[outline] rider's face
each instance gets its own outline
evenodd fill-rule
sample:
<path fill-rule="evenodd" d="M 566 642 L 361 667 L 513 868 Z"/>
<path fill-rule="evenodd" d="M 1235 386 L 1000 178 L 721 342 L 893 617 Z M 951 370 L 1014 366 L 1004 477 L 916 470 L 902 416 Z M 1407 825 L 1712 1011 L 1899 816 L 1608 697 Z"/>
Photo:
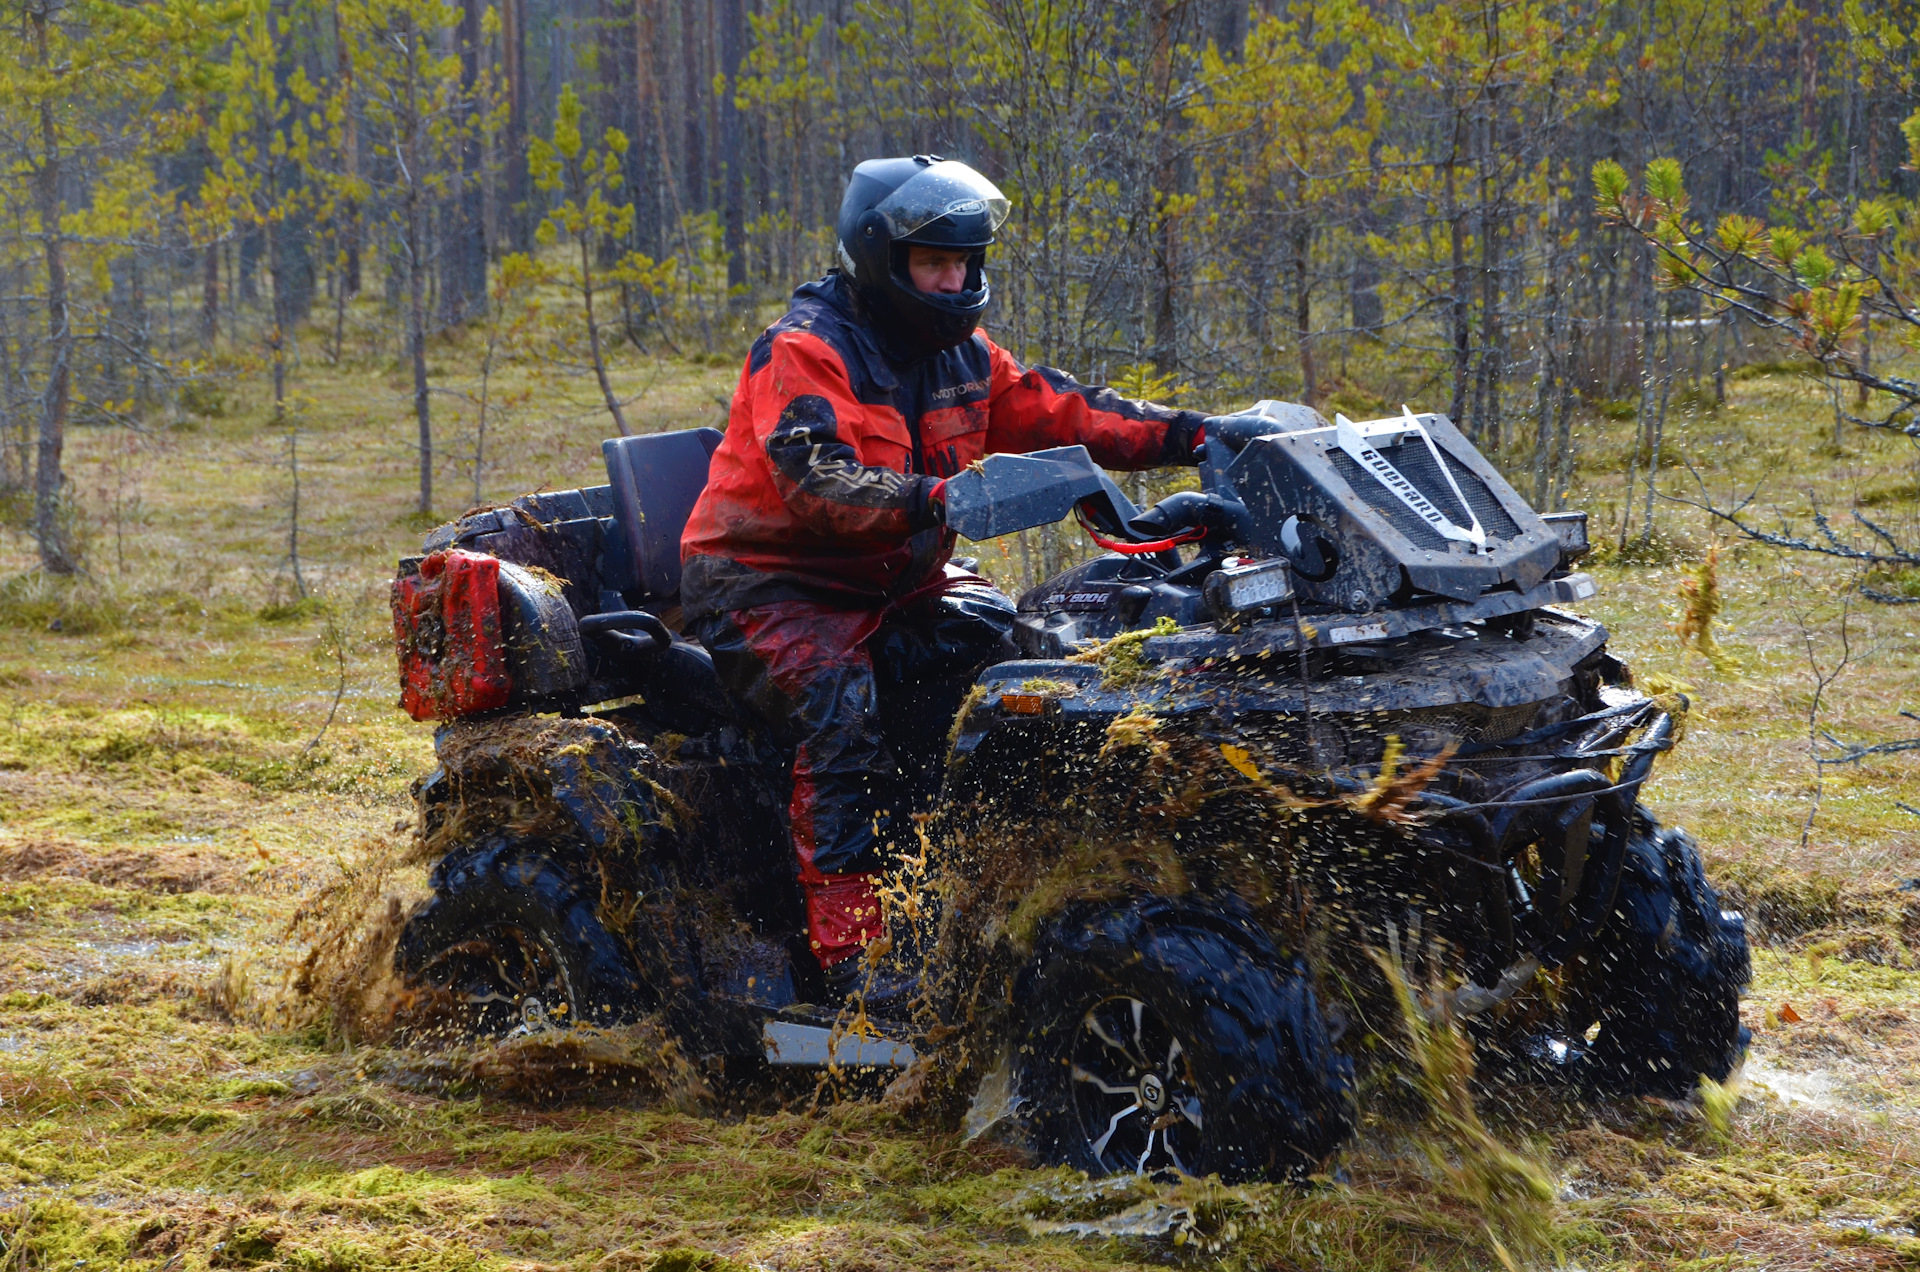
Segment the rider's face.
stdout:
<path fill-rule="evenodd" d="M 933 294 L 956 294 L 964 290 L 969 253 L 919 245 L 909 245 L 908 267 L 911 283 L 921 292 Z"/>

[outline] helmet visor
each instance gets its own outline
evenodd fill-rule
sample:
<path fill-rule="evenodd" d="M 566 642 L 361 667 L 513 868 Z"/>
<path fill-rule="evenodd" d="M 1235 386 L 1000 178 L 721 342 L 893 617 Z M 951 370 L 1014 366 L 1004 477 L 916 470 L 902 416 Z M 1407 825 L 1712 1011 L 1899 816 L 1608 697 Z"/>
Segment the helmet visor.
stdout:
<path fill-rule="evenodd" d="M 902 241 L 942 217 L 984 217 L 990 235 L 1000 227 L 1010 212 L 1010 202 L 992 182 L 964 163 L 944 159 L 925 168 L 900 185 L 874 208 L 886 218 L 893 239 Z"/>

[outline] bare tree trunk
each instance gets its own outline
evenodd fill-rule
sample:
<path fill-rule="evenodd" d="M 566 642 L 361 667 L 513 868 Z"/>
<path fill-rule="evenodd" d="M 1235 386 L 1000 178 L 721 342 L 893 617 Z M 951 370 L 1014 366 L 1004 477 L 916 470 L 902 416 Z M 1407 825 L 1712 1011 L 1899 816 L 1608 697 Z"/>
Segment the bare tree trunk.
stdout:
<path fill-rule="evenodd" d="M 1310 255 L 1312 235 L 1312 225 L 1303 213 L 1298 213 L 1293 232 L 1293 282 L 1295 313 L 1295 335 L 1298 344 L 1303 388 L 1302 401 L 1307 405 L 1317 407 L 1319 394 L 1311 321 Z"/>
<path fill-rule="evenodd" d="M 664 138 L 649 127 L 651 110 L 656 90 L 654 70 L 655 6 L 652 0 L 632 0 L 635 35 L 634 89 L 636 162 L 629 176 L 630 189 L 639 212 L 637 223 L 641 250 L 658 257 L 667 238 L 664 226 L 665 210 L 655 188 L 648 158 L 652 154 L 664 169 L 667 161 Z"/>
<path fill-rule="evenodd" d="M 336 9 L 336 73 L 347 99 L 343 117 L 343 139 L 341 159 L 345 177 L 358 178 L 360 170 L 358 114 L 352 99 L 352 64 L 339 25 Z M 348 297 L 358 295 L 362 286 L 362 229 L 358 201 L 349 198 L 343 201 L 340 211 L 341 245 L 345 254 L 343 291 Z M 340 341 L 339 326 L 336 322 L 335 357 L 337 362 Z M 339 317 L 343 321 L 344 306 Z"/>
<path fill-rule="evenodd" d="M 1500 407 L 1503 337 L 1497 248 L 1497 219 L 1493 117 L 1494 102 L 1490 101 L 1482 129 L 1480 156 L 1481 323 L 1482 329 L 1478 402 L 1474 417 L 1475 430 L 1481 445 L 1494 452 L 1502 445 Z M 1498 90 L 1488 89 L 1490 97 Z"/>
<path fill-rule="evenodd" d="M 139 251 L 135 249 L 128 260 L 128 287 L 129 321 L 127 336 L 134 362 L 134 410 L 137 417 L 144 419 L 151 406 L 153 394 L 152 387 L 150 326 L 145 293 L 145 273 Z"/>
<path fill-rule="evenodd" d="M 286 391 L 285 330 L 282 319 L 284 289 L 271 220 L 262 229 L 269 266 L 269 277 L 272 294 L 269 312 L 268 344 L 273 384 L 273 407 L 276 424 L 284 419 Z"/>
<path fill-rule="evenodd" d="M 427 271 L 420 143 L 421 128 L 413 63 L 419 52 L 411 45 L 421 37 L 410 28 L 406 33 L 409 63 L 406 92 L 405 153 L 408 170 L 405 176 L 405 222 L 408 296 L 407 333 L 413 377 L 415 413 L 418 427 L 419 471 L 418 511 L 423 517 L 433 514 L 433 456 L 430 394 L 425 353 L 427 301 L 426 294 Z"/>
<path fill-rule="evenodd" d="M 448 34 L 454 40 L 461 65 L 462 100 L 458 146 L 458 177 L 441 207 L 439 310 L 443 324 L 463 324 L 484 308 L 487 284 L 487 266 L 479 133 L 475 95 L 479 79 L 482 15 L 479 0 L 463 0 L 458 23 Z"/>
<path fill-rule="evenodd" d="M 681 56 L 685 97 L 683 113 L 684 179 L 685 195 L 692 211 L 703 211 L 710 205 L 706 165 L 705 104 L 702 99 L 700 68 L 700 34 L 707 22 L 701 0 L 681 0 Z"/>
<path fill-rule="evenodd" d="M 34 184 L 47 277 L 49 368 L 38 440 L 35 485 L 34 526 L 41 564 L 50 574 L 71 575 L 78 565 L 71 556 L 60 517 L 60 497 L 64 482 L 62 467 L 64 439 L 71 403 L 71 372 L 74 341 L 68 295 L 67 268 L 61 222 L 62 155 L 51 100 L 43 96 L 38 109 L 43 156 Z M 34 30 L 39 63 L 44 73 L 48 59 L 48 10 L 42 6 L 28 11 Z"/>
<path fill-rule="evenodd" d="M 1633 262 L 1631 283 L 1642 293 L 1639 297 L 1637 335 L 1633 344 L 1640 381 L 1640 400 L 1625 490 L 1624 510 L 1617 546 L 1624 551 L 1630 534 L 1639 475 L 1640 455 L 1651 429 L 1654 406 L 1651 329 L 1654 309 L 1650 261 L 1644 261 L 1644 252 L 1637 252 Z M 1643 263 L 1648 265 L 1644 288 L 1639 274 Z"/>
<path fill-rule="evenodd" d="M 1651 541 L 1654 529 L 1655 485 L 1663 442 L 1664 424 L 1668 408 L 1673 377 L 1672 356 L 1672 307 L 1669 299 L 1664 320 L 1664 347 L 1657 410 L 1651 422 L 1643 522 L 1641 537 L 1643 541 Z M 1652 342 L 1649 338 L 1648 347 L 1651 353 Z"/>
<path fill-rule="evenodd" d="M 285 421 L 288 427 L 287 436 L 291 484 L 288 534 L 289 560 L 297 595 L 304 599 L 310 594 L 304 579 L 300 555 L 299 533 L 301 505 L 301 482 L 298 452 L 298 418 L 288 417 Z"/>
<path fill-rule="evenodd" d="M 1149 0 L 1155 99 L 1151 108 L 1161 117 L 1153 181 L 1147 193 L 1149 201 L 1161 201 L 1162 206 L 1154 210 L 1154 262 L 1156 266 L 1152 358 L 1157 373 L 1171 373 L 1179 363 L 1176 293 L 1179 273 L 1177 218 L 1165 211 L 1164 201 L 1173 194 L 1177 178 L 1169 133 L 1172 121 L 1168 101 L 1171 77 L 1172 5 L 1169 0 Z"/>
<path fill-rule="evenodd" d="M 408 241 L 410 256 L 408 279 L 409 299 L 408 340 L 413 379 L 415 413 L 418 427 L 419 477 L 418 511 L 425 516 L 432 513 L 433 459 L 430 396 L 425 354 L 426 301 L 425 292 L 425 269 L 420 260 L 422 249 L 418 191 L 410 190 L 407 197 Z"/>
<path fill-rule="evenodd" d="M 1458 137 L 1445 165 L 1444 182 L 1446 214 L 1450 232 L 1451 274 L 1449 319 L 1453 349 L 1452 391 L 1450 401 L 1450 418 L 1459 425 L 1466 413 L 1471 353 L 1469 318 L 1469 272 L 1466 256 L 1464 211 L 1459 205 L 1457 163 Z"/>
<path fill-rule="evenodd" d="M 734 101 L 741 63 L 745 54 L 746 18 L 743 0 L 725 0 L 720 23 L 722 68 L 726 78 L 719 108 L 725 149 L 725 173 L 723 221 L 729 290 L 743 289 L 747 279 L 747 247 L 745 229 L 745 168 L 748 158 L 741 112 Z M 733 304 L 750 303 L 750 298 L 743 294 L 733 297 Z"/>
<path fill-rule="evenodd" d="M 1816 28 L 1812 22 L 1803 20 L 1799 25 L 1799 73 L 1800 82 L 1799 121 L 1801 138 L 1805 141 L 1812 141 L 1817 102 L 1817 79 L 1819 44 Z"/>
<path fill-rule="evenodd" d="M 220 252 L 217 242 L 206 246 L 204 258 L 200 338 L 209 349 L 217 340 L 220 299 Z"/>
<path fill-rule="evenodd" d="M 1575 459 L 1571 428 L 1571 422 L 1575 399 L 1574 389 L 1570 382 L 1563 381 L 1561 387 L 1555 443 L 1555 465 L 1552 506 L 1554 511 L 1564 511 L 1575 466 Z"/>
<path fill-rule="evenodd" d="M 1550 495 L 1553 434 L 1554 390 L 1558 365 L 1556 337 L 1560 294 L 1558 284 L 1556 254 L 1550 252 L 1543 269 L 1546 292 L 1539 365 L 1533 464 L 1533 504 L 1537 510 L 1547 510 Z"/>
<path fill-rule="evenodd" d="M 1727 343 L 1727 334 L 1732 321 L 1731 315 L 1722 315 L 1716 321 L 1713 380 L 1716 406 L 1724 405 L 1727 401 L 1726 388 L 1726 373 L 1728 360 Z"/>
<path fill-rule="evenodd" d="M 8 306 L 0 303 L 0 491 L 10 494 L 23 490 L 30 480 L 32 464 L 28 457 L 29 447 L 26 424 L 15 411 L 14 387 L 17 374 L 14 339 L 8 320 Z M 23 290 L 9 272 L 4 282 L 16 293 Z"/>
<path fill-rule="evenodd" d="M 622 437 L 631 436 L 631 431 L 618 398 L 610 382 L 593 306 L 594 288 L 591 260 L 591 246 L 588 238 L 583 234 L 580 240 L 583 300 L 593 368 L 606 406 Z"/>
<path fill-rule="evenodd" d="M 473 477 L 471 506 L 478 507 L 482 502 L 484 463 L 484 447 L 491 405 L 491 378 L 499 348 L 499 326 L 500 314 L 498 309 L 491 309 L 485 350 L 480 367 L 480 393 L 478 402 L 473 464 Z"/>
<path fill-rule="evenodd" d="M 1609 263 L 1604 297 L 1601 308 L 1600 344 L 1598 361 L 1590 358 L 1588 366 L 1605 369 L 1605 385 L 1596 385 L 1609 400 L 1618 396 L 1620 368 L 1614 357 L 1618 341 L 1618 301 L 1620 264 L 1617 252 Z M 1590 340 L 1589 353 L 1593 352 Z"/>
<path fill-rule="evenodd" d="M 505 170 L 503 217 L 507 241 L 515 251 L 526 251 L 531 243 L 526 212 L 528 175 L 525 160 L 528 125 L 528 95 L 525 64 L 525 0 L 502 0 L 500 11 L 503 67 L 508 105 L 505 150 L 509 157 Z"/>
<path fill-rule="evenodd" d="M 336 284 L 334 290 L 334 320 L 330 346 L 330 363 L 335 366 L 339 365 L 343 353 L 344 333 L 344 323 L 349 287 L 347 270 L 336 270 Z"/>

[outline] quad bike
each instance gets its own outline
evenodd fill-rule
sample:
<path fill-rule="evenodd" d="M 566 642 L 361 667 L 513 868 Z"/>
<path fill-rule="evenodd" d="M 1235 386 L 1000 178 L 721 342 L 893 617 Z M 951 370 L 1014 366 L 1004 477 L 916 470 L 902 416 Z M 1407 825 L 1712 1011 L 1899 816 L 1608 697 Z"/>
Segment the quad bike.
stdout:
<path fill-rule="evenodd" d="M 392 585 L 404 707 L 438 727 L 438 768 L 415 787 L 434 894 L 409 917 L 394 955 L 399 976 L 481 1034 L 658 1016 L 688 1053 L 736 1066 L 937 1067 L 1003 1112 L 1040 1156 L 1088 1169 L 1277 1177 L 1310 1171 L 1352 1133 L 1355 1067 L 1341 1046 L 1395 1028 L 1377 1015 L 1385 958 L 1430 973 L 1428 1004 L 1472 1021 L 1478 1039 L 1521 1077 L 1550 1073 L 1600 1091 L 1682 1096 L 1739 1064 L 1746 1042 L 1736 1003 L 1750 972 L 1743 920 L 1722 908 L 1687 834 L 1658 824 L 1637 797 L 1685 702 L 1636 693 L 1602 626 L 1565 608 L 1591 596 L 1584 513 L 1537 515 L 1443 416 L 1332 423 L 1304 407 L 1265 403 L 1209 423 L 1199 485 L 1141 512 L 1080 448 L 990 458 L 947 483 L 948 524 L 975 541 L 1076 516 L 1109 551 L 1009 601 L 977 580 L 954 585 L 942 601 L 1003 625 L 1019 652 L 965 682 L 921 685 L 887 723 L 896 755 L 922 785 L 921 869 L 934 871 L 914 948 L 932 985 L 912 1017 L 848 1021 L 809 954 L 784 819 L 790 779 L 782 757 L 722 692 L 706 652 L 678 633 L 678 539 L 721 434 L 707 429 L 606 441 L 607 485 L 526 496 L 436 530 Z"/>

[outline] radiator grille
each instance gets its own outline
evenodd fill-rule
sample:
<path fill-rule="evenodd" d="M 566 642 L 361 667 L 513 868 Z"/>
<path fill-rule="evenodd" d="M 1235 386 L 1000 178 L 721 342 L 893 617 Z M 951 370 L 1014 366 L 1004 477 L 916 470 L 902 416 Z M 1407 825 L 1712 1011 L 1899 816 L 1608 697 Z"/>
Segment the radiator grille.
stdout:
<path fill-rule="evenodd" d="M 1374 476 L 1344 452 L 1329 447 L 1329 457 L 1339 475 L 1371 509 L 1418 548 L 1431 550 L 1444 549 L 1448 542 L 1436 529 L 1393 494 Z M 1442 497 L 1438 497 L 1428 484 L 1413 472 L 1402 469 L 1403 474 L 1434 503 L 1441 512 L 1457 524 L 1464 523 L 1465 515 L 1449 491 L 1441 491 Z"/>
<path fill-rule="evenodd" d="M 1425 549 L 1443 549 L 1448 541 L 1350 456 L 1331 447 L 1328 454 L 1339 474 L 1378 514 L 1416 546 Z M 1383 454 L 1447 519 L 1464 528 L 1472 522 L 1426 446 L 1416 440 L 1383 450 Z M 1492 538 L 1511 538 L 1517 534 L 1518 526 L 1481 479 L 1450 459 L 1447 466 L 1485 532 Z"/>

